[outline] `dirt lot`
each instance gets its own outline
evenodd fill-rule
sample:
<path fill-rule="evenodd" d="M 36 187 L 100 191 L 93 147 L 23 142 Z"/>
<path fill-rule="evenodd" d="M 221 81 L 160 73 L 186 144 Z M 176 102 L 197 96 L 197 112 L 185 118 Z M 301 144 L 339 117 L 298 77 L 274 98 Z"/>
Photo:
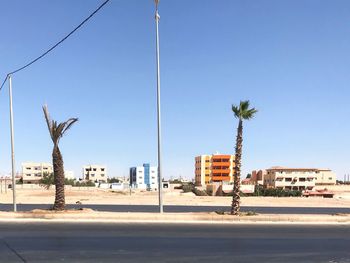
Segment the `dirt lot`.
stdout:
<path fill-rule="evenodd" d="M 66 189 L 66 204 L 74 204 L 78 201 L 84 204 L 131 204 L 150 205 L 158 204 L 158 196 L 157 192 L 149 192 L 133 191 L 130 196 L 130 192 L 122 192 L 93 188 L 88 189 Z M 296 197 L 285 197 L 281 198 L 273 197 L 242 197 L 242 205 L 251 206 L 272 206 L 307 207 L 350 207 L 350 191 L 338 191 L 333 199 L 314 197 L 310 198 Z M 205 205 L 226 206 L 231 204 L 231 197 L 227 197 L 195 196 L 191 193 L 181 193 L 181 190 L 164 191 L 164 205 Z M 54 189 L 46 190 L 41 188 L 35 189 L 23 189 L 19 188 L 17 191 L 17 203 L 28 204 L 53 203 L 54 199 Z M 9 192 L 0 194 L 0 203 L 12 203 L 12 190 L 7 190 Z"/>

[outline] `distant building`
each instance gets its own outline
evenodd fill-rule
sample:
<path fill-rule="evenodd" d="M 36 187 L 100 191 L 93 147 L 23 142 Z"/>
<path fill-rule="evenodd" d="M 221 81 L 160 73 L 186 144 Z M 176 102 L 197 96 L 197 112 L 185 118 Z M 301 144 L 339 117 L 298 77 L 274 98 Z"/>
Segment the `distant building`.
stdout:
<path fill-rule="evenodd" d="M 142 165 L 144 166 L 132 167 L 130 169 L 130 178 L 129 182 L 131 187 L 133 188 L 142 189 L 157 189 L 158 187 L 158 180 L 157 167 L 150 166 L 149 162 Z"/>
<path fill-rule="evenodd" d="M 83 167 L 83 181 L 102 182 L 107 182 L 107 170 L 106 166 L 100 165 L 87 165 Z"/>
<path fill-rule="evenodd" d="M 264 177 L 266 176 L 267 172 L 266 170 L 261 170 L 257 171 L 253 171 L 251 175 L 251 181 L 254 182 L 255 185 L 263 185 L 264 181 Z"/>
<path fill-rule="evenodd" d="M 335 185 L 336 183 L 336 175 L 332 170 L 328 169 L 317 169 L 316 174 L 317 174 L 315 184 L 318 185 Z"/>
<path fill-rule="evenodd" d="M 53 169 L 52 164 L 48 163 L 43 163 L 25 162 L 27 163 L 22 163 L 22 169 L 23 183 L 31 184 L 35 183 L 39 183 L 39 180 L 42 179 L 43 175 L 46 173 L 52 173 Z"/>
<path fill-rule="evenodd" d="M 64 172 L 65 174 L 65 178 L 68 179 L 76 179 L 74 173 L 74 171 L 66 171 Z"/>
<path fill-rule="evenodd" d="M 266 174 L 263 179 L 263 183 L 264 187 L 269 188 L 278 188 L 288 190 L 311 190 L 317 185 L 336 185 L 336 175 L 331 170 L 327 169 L 305 168 L 295 168 L 277 167 L 273 167 L 266 170 Z"/>
<path fill-rule="evenodd" d="M 228 183 L 233 182 L 233 176 L 235 164 L 234 155 L 216 154 L 211 155 L 202 155 L 195 157 L 195 186 L 205 186 L 210 183 L 214 183 L 218 182 L 219 183 L 223 182 Z"/>

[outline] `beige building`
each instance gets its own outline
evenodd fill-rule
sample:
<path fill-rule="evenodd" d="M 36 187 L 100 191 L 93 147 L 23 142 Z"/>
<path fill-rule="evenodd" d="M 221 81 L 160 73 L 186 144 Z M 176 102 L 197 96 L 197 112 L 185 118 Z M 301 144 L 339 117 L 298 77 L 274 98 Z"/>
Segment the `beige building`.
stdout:
<path fill-rule="evenodd" d="M 317 184 L 315 185 L 335 185 L 336 183 L 336 175 L 332 170 L 328 169 L 317 169 L 316 174 L 317 174 L 315 183 Z"/>
<path fill-rule="evenodd" d="M 53 169 L 52 164 L 48 163 L 43 163 L 25 162 L 27 163 L 22 163 L 22 171 L 23 183 L 26 183 L 30 184 L 35 183 L 39 183 L 39 181 L 43 176 L 46 173 L 52 173 Z"/>
<path fill-rule="evenodd" d="M 335 173 L 328 169 L 304 168 L 295 168 L 277 167 L 273 167 L 266 170 L 266 174 L 264 175 L 263 182 L 264 187 L 269 188 L 279 188 L 287 190 L 311 190 L 317 185 L 336 185 L 336 177 Z"/>
<path fill-rule="evenodd" d="M 218 182 L 219 183 L 223 182 L 228 183 L 233 182 L 233 175 L 235 163 L 234 160 L 234 155 L 212 154 L 214 155 L 202 155 L 195 157 L 195 186 L 205 186 L 210 183 Z"/>
<path fill-rule="evenodd" d="M 83 167 L 83 179 L 84 181 L 101 182 L 107 182 L 107 170 L 106 166 L 98 165 L 87 165 Z"/>

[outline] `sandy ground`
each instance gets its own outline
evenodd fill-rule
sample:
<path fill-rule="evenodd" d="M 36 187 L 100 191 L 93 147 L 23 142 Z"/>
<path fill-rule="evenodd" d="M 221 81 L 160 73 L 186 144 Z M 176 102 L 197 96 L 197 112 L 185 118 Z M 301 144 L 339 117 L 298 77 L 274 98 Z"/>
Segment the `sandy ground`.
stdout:
<path fill-rule="evenodd" d="M 133 191 L 130 196 L 130 192 L 120 192 L 95 188 L 82 190 L 76 189 L 66 189 L 66 204 L 74 204 L 78 201 L 84 204 L 110 204 L 133 205 L 154 205 L 158 204 L 158 192 L 147 192 Z M 242 206 L 274 206 L 297 207 L 350 207 L 350 191 L 347 192 L 337 193 L 333 199 L 327 198 L 313 197 L 309 198 L 297 197 L 242 197 Z M 191 193 L 181 193 L 181 190 L 164 191 L 164 205 L 191 205 L 195 206 L 199 205 L 208 206 L 227 206 L 231 204 L 231 197 L 227 197 L 195 196 Z M 40 189 L 17 189 L 17 204 L 46 204 L 54 202 L 54 189 L 48 190 Z M 12 203 L 12 191 L 8 189 L 7 193 L 0 193 L 0 203 Z"/>

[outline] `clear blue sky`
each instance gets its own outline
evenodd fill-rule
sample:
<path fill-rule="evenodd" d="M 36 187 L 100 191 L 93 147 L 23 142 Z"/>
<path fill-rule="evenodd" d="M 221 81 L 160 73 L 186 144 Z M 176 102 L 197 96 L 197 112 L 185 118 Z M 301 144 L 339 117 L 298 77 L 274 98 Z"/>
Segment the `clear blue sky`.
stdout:
<path fill-rule="evenodd" d="M 345 0 L 330 1 L 258 0 L 253 1 L 219 0 L 161 0 L 160 5 L 161 71 L 164 171 L 165 178 L 181 176 L 192 179 L 194 172 L 194 159 L 196 155 L 216 152 L 233 153 L 237 123 L 231 111 L 231 104 L 247 98 L 260 111 L 255 119 L 244 124 L 243 173 L 278 165 L 296 167 L 320 167 L 333 169 L 340 179 L 349 172 L 350 126 L 349 122 L 350 44 L 350 2 Z M 23 161 L 51 161 L 52 146 L 40 107 L 47 102 L 53 119 L 64 120 L 70 117 L 79 117 L 79 121 L 60 142 L 66 170 L 72 170 L 80 177 L 82 165 L 92 163 L 107 164 L 110 176 L 127 176 L 129 167 L 148 162 L 156 166 L 156 120 L 155 33 L 153 0 L 113 0 L 80 30 L 52 53 L 31 67 L 13 76 L 16 152 L 17 171 Z M 18 0 L 2 0 L 1 5 L 0 28 L 0 77 L 20 66 L 41 53 L 71 30 L 102 2 L 89 0 L 22 1 Z M 8 93 L 7 86 L 0 94 L 0 172 L 10 172 Z"/>

